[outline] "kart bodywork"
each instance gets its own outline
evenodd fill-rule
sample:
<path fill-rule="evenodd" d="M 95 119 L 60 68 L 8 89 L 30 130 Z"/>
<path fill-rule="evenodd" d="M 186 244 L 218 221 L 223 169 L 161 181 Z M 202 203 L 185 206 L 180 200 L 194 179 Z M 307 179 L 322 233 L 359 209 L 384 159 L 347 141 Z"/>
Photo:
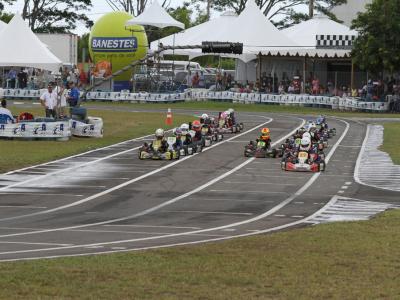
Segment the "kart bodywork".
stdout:
<path fill-rule="evenodd" d="M 259 141 L 256 143 L 252 141 L 247 145 L 245 146 L 244 155 L 246 157 L 267 158 L 276 158 L 278 154 L 278 152 L 276 149 L 272 148 L 264 141 Z"/>
<path fill-rule="evenodd" d="M 318 155 L 316 154 L 310 154 L 306 152 L 302 151 L 298 153 L 297 159 L 287 159 L 283 161 L 282 160 L 281 166 L 282 170 L 288 171 L 303 172 L 316 172 L 325 171 L 326 166 L 324 161 L 323 159 L 317 160 Z"/>

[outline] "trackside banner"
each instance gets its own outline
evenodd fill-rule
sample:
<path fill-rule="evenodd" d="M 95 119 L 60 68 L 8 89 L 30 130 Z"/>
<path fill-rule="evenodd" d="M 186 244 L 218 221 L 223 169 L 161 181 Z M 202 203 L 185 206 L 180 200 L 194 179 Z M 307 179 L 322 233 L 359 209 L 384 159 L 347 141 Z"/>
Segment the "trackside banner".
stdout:
<path fill-rule="evenodd" d="M 92 44 L 92 48 L 93 52 L 135 52 L 137 49 L 137 38 L 135 37 L 118 38 L 104 37 L 94 37 L 91 42 Z"/>
<path fill-rule="evenodd" d="M 71 132 L 70 127 L 68 121 L 64 122 L 31 122 L 11 124 L 0 124 L 0 137 L 15 138 L 23 138 L 46 139 L 63 139 L 71 137 Z"/>

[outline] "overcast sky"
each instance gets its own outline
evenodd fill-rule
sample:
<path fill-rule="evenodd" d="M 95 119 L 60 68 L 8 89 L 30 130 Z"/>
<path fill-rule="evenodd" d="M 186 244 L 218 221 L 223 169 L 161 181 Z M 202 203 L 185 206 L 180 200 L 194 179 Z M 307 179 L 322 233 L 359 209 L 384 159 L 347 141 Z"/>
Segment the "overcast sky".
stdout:
<path fill-rule="evenodd" d="M 94 21 L 98 19 L 106 13 L 113 11 L 109 5 L 107 4 L 105 0 L 92 0 L 93 6 L 87 14 L 88 17 Z M 17 0 L 15 4 L 11 6 L 6 5 L 5 11 L 7 12 L 18 13 L 16 12 L 22 13 L 24 0 Z M 77 24 L 77 29 L 73 32 L 80 35 L 84 33 L 90 31 L 82 24 Z M 171 7 L 176 7 L 183 4 L 184 0 L 171 0 Z M 161 3 L 161 1 L 158 2 Z"/>

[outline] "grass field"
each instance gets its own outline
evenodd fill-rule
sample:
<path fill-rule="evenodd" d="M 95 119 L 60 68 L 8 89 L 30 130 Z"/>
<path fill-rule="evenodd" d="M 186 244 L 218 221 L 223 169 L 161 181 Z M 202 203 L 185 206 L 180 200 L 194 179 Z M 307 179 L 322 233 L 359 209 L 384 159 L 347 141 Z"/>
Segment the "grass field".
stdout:
<path fill-rule="evenodd" d="M 394 163 L 400 165 L 400 122 L 398 123 L 389 123 L 384 125 L 384 145 L 380 148 L 385 152 L 389 153 Z"/>
<path fill-rule="evenodd" d="M 132 253 L 33 261 L 0 263 L 0 299 L 219 299 L 400 299 L 400 211 L 389 211 L 370 221 L 329 224 L 266 235 L 238 239 L 217 243 Z M 384 150 L 391 154 L 394 160 L 398 162 L 400 150 L 400 124 L 386 124 Z"/>
<path fill-rule="evenodd" d="M 0 173 L 19 168 L 68 156 L 133 138 L 151 134 L 159 127 L 166 128 L 165 123 L 165 113 L 136 113 L 120 111 L 114 112 L 107 110 L 90 110 L 90 115 L 102 117 L 104 122 L 104 137 L 100 139 L 92 138 L 79 138 L 73 137 L 69 142 L 47 141 L 0 140 Z M 174 115 L 174 126 L 193 119 L 188 116 L 180 115 Z M 43 115 L 43 109 L 39 108 L 29 108 L 29 111 L 36 115 Z M 26 110 L 17 106 L 12 108 L 14 115 Z"/>

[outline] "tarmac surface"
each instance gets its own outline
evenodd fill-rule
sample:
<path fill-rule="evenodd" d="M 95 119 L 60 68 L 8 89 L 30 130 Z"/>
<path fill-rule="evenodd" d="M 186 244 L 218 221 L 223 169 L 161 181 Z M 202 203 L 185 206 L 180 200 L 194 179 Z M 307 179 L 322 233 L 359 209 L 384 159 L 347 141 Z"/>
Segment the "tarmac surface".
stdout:
<path fill-rule="evenodd" d="M 201 153 L 174 161 L 139 161 L 137 150 L 150 136 L 128 141 L 68 158 L 0 175 L 0 261 L 59 257 L 130 251 L 210 242 L 339 220 L 365 220 L 384 210 L 397 207 L 400 203 L 399 193 L 359 184 L 354 181 L 354 171 L 367 129 L 367 122 L 328 118 L 329 126 L 337 128 L 337 135 L 329 141 L 330 145 L 326 152 L 328 162 L 326 171 L 321 173 L 303 173 L 285 172 L 280 169 L 280 159 L 248 159 L 243 156 L 244 145 L 257 137 L 260 127 L 270 127 L 273 142 L 279 147 L 279 142 L 303 124 L 307 118 L 290 115 L 251 113 L 239 113 L 237 118 L 245 124 L 245 130 L 240 134 L 225 135 L 225 139 Z"/>

